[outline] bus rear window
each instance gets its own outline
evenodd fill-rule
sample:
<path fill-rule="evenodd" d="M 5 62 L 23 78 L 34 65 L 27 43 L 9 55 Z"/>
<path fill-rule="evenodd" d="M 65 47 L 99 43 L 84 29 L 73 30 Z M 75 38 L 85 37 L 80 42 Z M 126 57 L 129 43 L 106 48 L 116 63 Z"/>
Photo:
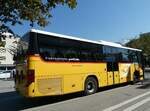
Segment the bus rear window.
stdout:
<path fill-rule="evenodd" d="M 17 54 L 15 55 L 14 60 L 21 62 L 23 62 L 26 56 L 28 50 L 29 44 L 29 37 L 27 34 L 26 36 L 22 37 L 18 43 L 17 50 Z"/>
<path fill-rule="evenodd" d="M 38 53 L 37 49 L 38 49 L 36 45 L 37 44 L 36 37 L 34 33 L 27 33 L 26 35 L 21 38 L 18 44 L 17 50 L 17 54 L 14 58 L 15 60 L 20 62 L 20 61 L 24 62 L 22 61 L 26 60 L 27 55 L 31 55 L 36 54 Z"/>

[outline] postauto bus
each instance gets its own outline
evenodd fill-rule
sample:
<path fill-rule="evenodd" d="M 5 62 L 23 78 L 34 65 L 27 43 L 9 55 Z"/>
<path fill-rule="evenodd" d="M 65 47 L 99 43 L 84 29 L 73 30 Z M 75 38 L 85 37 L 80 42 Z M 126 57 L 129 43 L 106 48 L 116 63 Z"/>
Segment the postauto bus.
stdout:
<path fill-rule="evenodd" d="M 85 95 L 87 95 L 95 93 L 99 87 L 103 87 L 113 85 L 129 82 L 134 82 L 139 80 L 143 80 L 143 73 L 141 55 L 141 50 L 122 46 L 122 45 L 114 43 L 102 41 L 94 41 L 75 37 L 58 34 L 34 29 L 32 29 L 24 35 L 19 42 L 18 47 L 17 55 L 15 56 L 16 60 L 16 69 L 15 86 L 17 91 L 22 95 L 29 98 L 34 97 L 61 95 L 81 91 L 83 91 Z"/>

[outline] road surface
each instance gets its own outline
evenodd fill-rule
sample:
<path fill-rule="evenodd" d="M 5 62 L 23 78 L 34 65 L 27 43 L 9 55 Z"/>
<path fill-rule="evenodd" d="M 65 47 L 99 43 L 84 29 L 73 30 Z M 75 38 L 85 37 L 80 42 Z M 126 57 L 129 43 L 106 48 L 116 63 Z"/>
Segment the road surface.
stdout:
<path fill-rule="evenodd" d="M 145 75 L 146 79 L 143 84 L 139 83 L 138 83 L 134 85 L 124 85 L 99 89 L 99 91 L 95 94 L 88 96 L 84 96 L 80 93 L 71 94 L 63 96 L 51 97 L 42 98 L 35 100 L 28 100 L 22 97 L 15 92 L 14 87 L 14 82 L 12 81 L 0 80 L 0 111 L 13 111 L 22 110 L 29 111 L 33 110 L 38 111 L 150 111 L 150 72 L 145 72 Z"/>

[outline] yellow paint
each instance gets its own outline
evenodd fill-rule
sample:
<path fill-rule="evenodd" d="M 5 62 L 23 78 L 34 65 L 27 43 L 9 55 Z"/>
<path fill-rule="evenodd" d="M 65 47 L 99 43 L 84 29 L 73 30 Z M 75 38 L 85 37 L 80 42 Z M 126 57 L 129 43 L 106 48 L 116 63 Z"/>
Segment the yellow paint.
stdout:
<path fill-rule="evenodd" d="M 107 75 L 108 79 L 108 85 L 113 85 L 113 72 L 107 72 L 108 77 Z"/>
<path fill-rule="evenodd" d="M 121 63 L 119 64 L 120 78 L 127 78 L 129 75 L 131 63 Z"/>
<path fill-rule="evenodd" d="M 27 73 L 26 69 L 33 69 L 35 70 L 35 82 L 34 82 L 27 87 L 25 85 L 27 80 L 23 80 L 23 83 L 16 83 L 16 90 L 17 90 L 23 95 L 27 97 L 49 96 L 56 95 L 60 95 L 74 92 L 83 91 L 84 89 L 84 84 L 87 77 L 92 75 L 96 77 L 97 78 L 99 87 L 102 87 L 110 85 L 122 83 L 126 82 L 131 81 L 133 80 L 133 76 L 135 69 L 135 65 L 133 64 L 119 63 L 119 71 L 109 72 L 107 72 L 107 67 L 106 63 L 73 63 L 53 62 L 47 62 L 43 61 L 40 57 L 31 57 L 27 60 L 29 60 L 29 64 L 28 68 L 27 67 L 27 65 L 17 65 L 17 70 L 21 71 L 23 69 L 25 76 Z M 140 68 L 140 72 L 142 75 L 142 71 Z"/>
<path fill-rule="evenodd" d="M 114 84 L 119 84 L 120 78 L 119 80 L 120 75 L 119 77 L 119 72 L 118 71 L 114 71 Z"/>

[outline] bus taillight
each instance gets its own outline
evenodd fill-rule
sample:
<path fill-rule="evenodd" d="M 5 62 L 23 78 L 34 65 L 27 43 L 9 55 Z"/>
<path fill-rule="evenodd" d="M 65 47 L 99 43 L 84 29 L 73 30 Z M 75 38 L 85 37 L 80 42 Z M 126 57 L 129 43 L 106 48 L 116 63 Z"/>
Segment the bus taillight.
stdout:
<path fill-rule="evenodd" d="M 27 75 L 27 86 L 30 85 L 33 81 L 34 83 L 35 75 L 35 70 L 33 70 L 29 69 Z"/>

